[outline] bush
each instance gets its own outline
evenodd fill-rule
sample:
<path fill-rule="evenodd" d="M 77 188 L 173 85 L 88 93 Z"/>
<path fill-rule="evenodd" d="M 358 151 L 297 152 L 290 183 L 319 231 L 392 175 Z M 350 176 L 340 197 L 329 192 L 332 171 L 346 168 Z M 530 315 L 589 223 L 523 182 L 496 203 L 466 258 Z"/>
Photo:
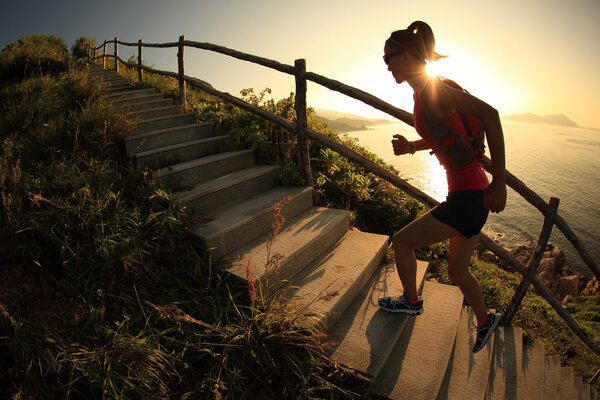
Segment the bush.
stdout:
<path fill-rule="evenodd" d="M 56 75 L 66 70 L 67 51 L 67 47 L 63 40 L 54 36 L 34 35 L 30 35 L 22 38 L 17 41 L 7 45 L 0 54 L 0 78 L 4 81 L 19 81 L 26 77 L 37 76 L 48 74 Z"/>
<path fill-rule="evenodd" d="M 84 37 L 79 37 L 75 42 L 71 48 L 71 52 L 74 57 L 78 59 L 87 59 L 88 55 L 88 50 L 90 46 L 94 48 L 96 47 L 95 39 Z"/>

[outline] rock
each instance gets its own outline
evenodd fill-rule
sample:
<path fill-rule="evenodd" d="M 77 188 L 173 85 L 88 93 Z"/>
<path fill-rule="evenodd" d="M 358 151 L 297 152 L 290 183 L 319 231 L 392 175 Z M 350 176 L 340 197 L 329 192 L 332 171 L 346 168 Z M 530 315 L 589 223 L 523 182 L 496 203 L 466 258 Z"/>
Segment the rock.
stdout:
<path fill-rule="evenodd" d="M 567 304 L 569 301 L 573 299 L 573 296 L 569 295 L 567 295 L 563 298 L 562 302 L 563 304 Z"/>
<path fill-rule="evenodd" d="M 574 297 L 578 295 L 579 283 L 579 277 L 576 275 L 569 275 L 571 276 L 561 277 L 559 281 L 559 298 L 563 298 L 568 295 L 570 295 Z"/>
<path fill-rule="evenodd" d="M 552 287 L 555 282 L 554 275 L 547 270 L 543 270 L 545 271 L 538 271 L 538 276 L 541 281 L 549 288 L 552 290 Z"/>
<path fill-rule="evenodd" d="M 489 262 L 494 263 L 498 261 L 498 257 L 490 251 L 488 250 L 489 251 L 485 251 L 481 254 L 481 258 Z"/>
<path fill-rule="evenodd" d="M 596 277 L 593 277 L 587 284 L 585 288 L 582 290 L 581 295 L 591 295 L 596 294 L 600 292 L 600 284 Z"/>
<path fill-rule="evenodd" d="M 546 274 L 551 276 L 553 277 L 557 275 L 557 273 L 556 264 L 554 259 L 550 258 L 551 259 L 542 259 L 538 268 L 538 274 L 546 273 Z"/>

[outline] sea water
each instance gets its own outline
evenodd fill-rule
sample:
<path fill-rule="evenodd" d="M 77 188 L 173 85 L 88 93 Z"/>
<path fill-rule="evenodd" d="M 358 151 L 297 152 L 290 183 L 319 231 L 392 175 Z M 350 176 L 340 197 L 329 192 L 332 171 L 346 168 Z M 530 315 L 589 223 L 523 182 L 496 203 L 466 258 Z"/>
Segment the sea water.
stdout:
<path fill-rule="evenodd" d="M 505 136 L 506 164 L 508 170 L 546 201 L 552 196 L 561 199 L 558 212 L 584 244 L 596 263 L 600 263 L 600 139 L 600 131 L 589 129 L 510 121 L 502 121 Z M 444 170 L 435 157 L 425 151 L 399 156 L 394 156 L 391 142 L 393 134 L 401 134 L 409 140 L 419 140 L 418 136 L 412 127 L 402 123 L 373 126 L 370 130 L 350 132 L 346 134 L 359 140 L 359 144 L 380 156 L 383 160 L 396 168 L 400 176 L 439 201 L 443 201 L 447 194 L 447 184 Z M 543 215 L 509 187 L 506 210 L 499 214 L 491 214 L 483 232 L 497 239 L 508 249 L 531 240 L 537 240 L 543 223 Z M 558 229 L 554 227 L 550 241 L 567 254 L 567 268 L 579 274 L 590 276 L 591 272 L 583 262 L 578 253 Z"/>

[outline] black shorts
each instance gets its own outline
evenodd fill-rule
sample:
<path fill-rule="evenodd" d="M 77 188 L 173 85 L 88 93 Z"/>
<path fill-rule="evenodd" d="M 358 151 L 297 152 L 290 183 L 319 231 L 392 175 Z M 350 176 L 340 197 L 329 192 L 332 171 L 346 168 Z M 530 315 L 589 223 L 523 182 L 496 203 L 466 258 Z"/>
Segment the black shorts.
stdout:
<path fill-rule="evenodd" d="M 484 205 L 483 196 L 484 190 L 469 190 L 465 191 L 458 191 L 449 193 L 446 200 L 436 207 L 431 210 L 431 214 L 437 219 L 445 224 L 450 226 L 455 229 L 463 236 L 470 238 L 478 234 L 484 225 L 488 217 L 489 211 Z"/>

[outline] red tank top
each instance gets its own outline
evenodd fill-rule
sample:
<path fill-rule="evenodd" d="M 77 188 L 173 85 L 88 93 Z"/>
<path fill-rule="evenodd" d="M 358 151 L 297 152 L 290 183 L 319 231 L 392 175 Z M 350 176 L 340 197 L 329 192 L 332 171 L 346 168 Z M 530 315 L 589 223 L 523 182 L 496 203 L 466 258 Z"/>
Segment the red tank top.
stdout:
<path fill-rule="evenodd" d="M 489 185 L 489 181 L 483 167 L 480 162 L 476 161 L 470 164 L 460 168 L 444 163 L 442 159 L 435 153 L 440 163 L 445 168 L 447 179 L 449 192 L 468 190 L 481 190 L 486 189 Z M 428 143 L 431 148 L 435 148 L 436 144 L 430 136 L 425 127 L 423 120 L 423 110 L 426 106 L 421 96 L 420 88 L 416 89 L 414 97 L 415 102 L 413 115 L 415 128 L 418 134 Z M 461 135 L 468 136 L 458 111 L 452 115 L 442 119 L 444 123 Z"/>

